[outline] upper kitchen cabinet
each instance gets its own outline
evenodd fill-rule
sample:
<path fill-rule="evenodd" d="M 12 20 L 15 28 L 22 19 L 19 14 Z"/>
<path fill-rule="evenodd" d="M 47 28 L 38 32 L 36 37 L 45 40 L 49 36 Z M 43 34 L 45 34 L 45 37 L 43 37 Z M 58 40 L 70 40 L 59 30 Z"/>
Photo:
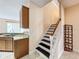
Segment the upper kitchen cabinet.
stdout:
<path fill-rule="evenodd" d="M 20 5 L 22 5 L 21 14 L 21 27 L 24 28 L 29 28 L 29 12 L 30 0 L 22 0 L 22 4 Z"/>
<path fill-rule="evenodd" d="M 22 17 L 21 21 L 22 25 L 22 28 L 29 28 L 29 8 L 25 6 L 22 6 Z"/>

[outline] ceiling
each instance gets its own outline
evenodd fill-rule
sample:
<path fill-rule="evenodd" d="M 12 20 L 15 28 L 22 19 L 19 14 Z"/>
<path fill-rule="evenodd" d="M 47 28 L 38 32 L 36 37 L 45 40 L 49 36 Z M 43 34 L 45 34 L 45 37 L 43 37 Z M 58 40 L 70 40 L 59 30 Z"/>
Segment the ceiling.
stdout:
<path fill-rule="evenodd" d="M 21 7 L 19 3 L 19 0 L 0 0 L 0 18 L 6 19 L 19 20 L 19 16 L 20 8 Z"/>
<path fill-rule="evenodd" d="M 70 7 L 79 3 L 79 0 L 62 0 L 62 2 L 65 8 Z"/>
<path fill-rule="evenodd" d="M 44 6 L 51 1 L 53 0 L 31 0 L 32 2 L 40 7 L 43 7 Z"/>

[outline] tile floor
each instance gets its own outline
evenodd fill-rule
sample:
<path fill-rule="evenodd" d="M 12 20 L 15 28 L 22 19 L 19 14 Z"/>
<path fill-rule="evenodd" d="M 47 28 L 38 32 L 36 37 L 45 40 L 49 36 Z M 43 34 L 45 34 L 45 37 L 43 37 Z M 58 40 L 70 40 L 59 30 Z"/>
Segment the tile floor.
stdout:
<path fill-rule="evenodd" d="M 20 59 L 44 59 L 44 58 L 40 56 L 37 52 L 33 52 L 35 53 L 25 56 L 22 58 Z"/>
<path fill-rule="evenodd" d="M 79 53 L 75 52 L 64 52 L 60 59 L 79 59 Z M 36 55 L 38 54 L 31 54 L 33 55 L 24 56 L 26 57 L 22 58 L 23 59 L 45 59 Z"/>
<path fill-rule="evenodd" d="M 60 59 L 79 59 L 79 53 L 75 52 L 64 52 L 64 53 L 61 57 Z"/>
<path fill-rule="evenodd" d="M 0 59 L 16 59 L 14 57 L 14 53 L 8 52 L 0 52 Z"/>
<path fill-rule="evenodd" d="M 79 53 L 75 52 L 64 52 L 60 59 L 79 59 Z M 14 53 L 8 52 L 0 52 L 0 59 L 16 59 L 14 57 Z M 39 56 L 40 55 L 36 52 L 35 52 L 32 54 L 28 55 L 21 58 L 19 59 L 45 59 L 43 57 Z"/>

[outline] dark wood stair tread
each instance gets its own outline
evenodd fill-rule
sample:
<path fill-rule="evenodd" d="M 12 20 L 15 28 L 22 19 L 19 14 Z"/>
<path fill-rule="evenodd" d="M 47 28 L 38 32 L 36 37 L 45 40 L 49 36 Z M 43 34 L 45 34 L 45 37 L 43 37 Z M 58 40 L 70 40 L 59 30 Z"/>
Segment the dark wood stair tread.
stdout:
<path fill-rule="evenodd" d="M 53 35 L 53 33 L 45 33 L 49 35 Z"/>
<path fill-rule="evenodd" d="M 39 43 L 40 45 L 48 49 L 50 49 L 50 46 L 47 45 L 43 43 Z"/>
<path fill-rule="evenodd" d="M 46 32 L 54 32 L 54 30 L 49 30 Z"/>
<path fill-rule="evenodd" d="M 48 36 L 43 36 L 46 38 L 51 38 Z"/>
<path fill-rule="evenodd" d="M 39 47 L 35 48 L 42 53 L 47 57 L 48 57 L 49 59 L 50 53 Z"/>
<path fill-rule="evenodd" d="M 41 40 L 48 43 L 50 43 L 50 41 L 43 39 Z"/>

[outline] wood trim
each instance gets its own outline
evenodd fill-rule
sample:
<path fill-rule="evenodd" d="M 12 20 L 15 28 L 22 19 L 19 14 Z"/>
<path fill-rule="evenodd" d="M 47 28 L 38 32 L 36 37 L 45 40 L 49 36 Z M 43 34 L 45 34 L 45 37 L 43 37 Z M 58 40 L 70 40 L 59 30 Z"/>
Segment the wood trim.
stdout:
<path fill-rule="evenodd" d="M 12 52 L 14 51 L 6 50 L 0 50 L 0 52 Z"/>

